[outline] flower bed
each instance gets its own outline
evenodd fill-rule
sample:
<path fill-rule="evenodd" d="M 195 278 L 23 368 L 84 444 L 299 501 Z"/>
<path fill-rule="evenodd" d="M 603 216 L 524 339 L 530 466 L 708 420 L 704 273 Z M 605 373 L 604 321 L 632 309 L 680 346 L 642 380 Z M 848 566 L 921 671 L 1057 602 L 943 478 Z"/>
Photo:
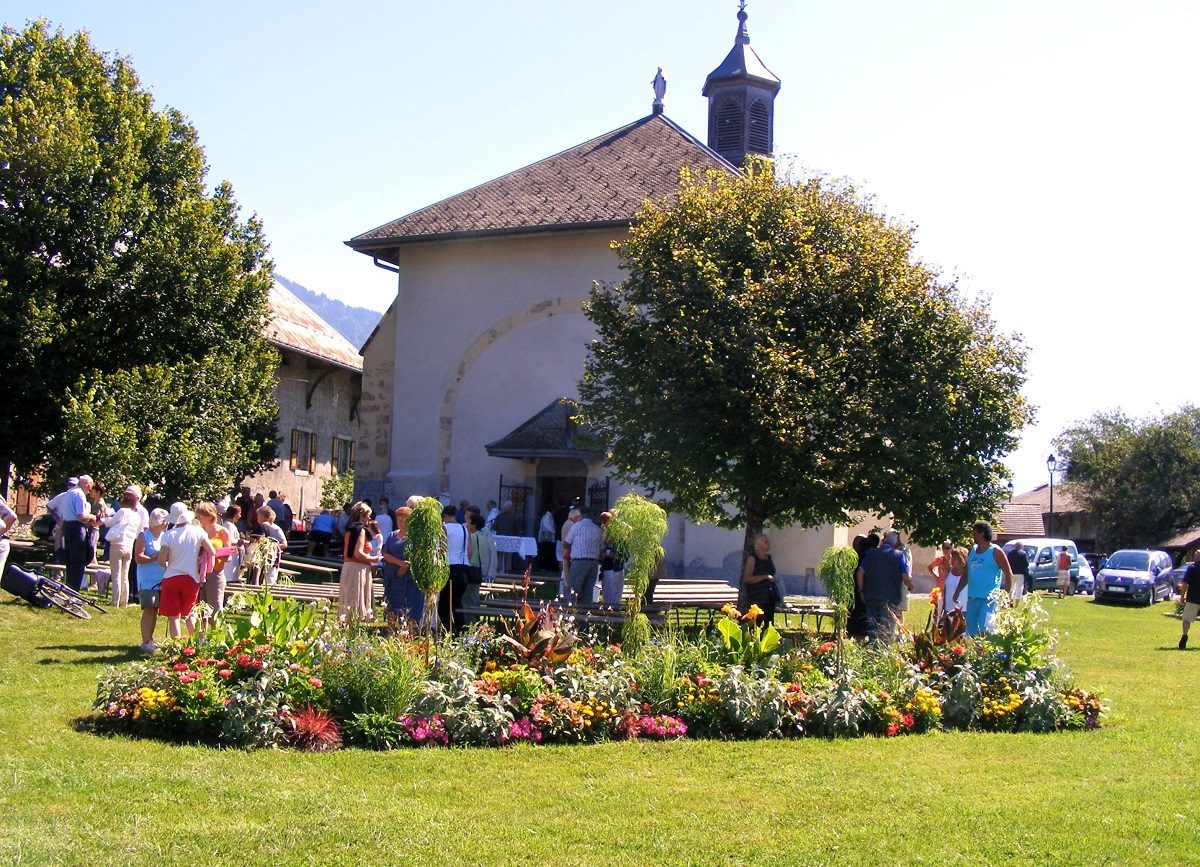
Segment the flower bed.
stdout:
<path fill-rule="evenodd" d="M 152 660 L 105 670 L 90 719 L 95 730 L 171 740 L 243 747 L 285 746 L 310 750 L 336 749 L 344 744 L 379 749 L 402 747 L 571 743 L 632 739 L 896 736 L 942 729 L 1044 732 L 1097 727 L 1105 711 L 1098 697 L 1077 687 L 1054 653 L 1054 638 L 1035 594 L 1001 614 L 998 631 L 989 637 L 938 645 L 929 633 L 907 634 L 894 646 L 879 649 L 846 642 L 840 662 L 834 642 L 802 636 L 782 644 L 776 631 L 730 609 L 712 635 L 692 637 L 662 634 L 628 657 L 618 647 L 574 636 L 569 618 L 529 610 L 512 637 L 482 626 L 463 639 L 432 645 L 413 637 L 379 638 L 340 629 L 292 600 L 259 600 L 250 617 L 231 618 L 197 643 L 173 647 Z"/>

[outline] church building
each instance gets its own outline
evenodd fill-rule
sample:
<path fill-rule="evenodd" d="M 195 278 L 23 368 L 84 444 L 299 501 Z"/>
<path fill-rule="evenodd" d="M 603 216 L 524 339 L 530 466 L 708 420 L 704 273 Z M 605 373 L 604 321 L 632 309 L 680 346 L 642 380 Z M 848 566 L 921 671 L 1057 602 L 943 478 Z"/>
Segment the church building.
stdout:
<path fill-rule="evenodd" d="M 658 74 L 652 114 L 354 237 L 347 244 L 397 275 L 396 297 L 364 348 L 356 481 L 360 495 L 401 501 L 412 493 L 446 495 L 454 501 L 514 500 L 531 536 L 542 513 L 562 499 L 604 508 L 624 492 L 601 457 L 578 447 L 571 417 L 588 345 L 596 333 L 581 309 L 593 281 L 618 282 L 624 277 L 609 243 L 624 236 L 641 203 L 673 195 L 681 170 L 736 172 L 747 154 L 772 154 L 775 98 L 782 84 L 751 48 L 745 9 L 739 11 L 733 47 L 702 85 L 710 108 L 706 143 L 698 139 L 663 113 L 664 80 Z M 692 523 L 674 514 L 665 546 L 669 575 L 736 580 L 740 573 L 742 533 Z M 771 528 L 776 563 L 791 593 L 819 589 L 812 575 L 825 546 L 844 543 L 859 528 L 828 527 L 813 529 Z"/>

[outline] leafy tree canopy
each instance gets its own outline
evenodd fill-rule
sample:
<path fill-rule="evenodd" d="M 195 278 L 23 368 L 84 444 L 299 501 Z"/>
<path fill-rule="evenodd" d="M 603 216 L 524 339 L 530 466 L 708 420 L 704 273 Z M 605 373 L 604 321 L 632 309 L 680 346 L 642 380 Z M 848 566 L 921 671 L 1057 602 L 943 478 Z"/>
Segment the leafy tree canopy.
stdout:
<path fill-rule="evenodd" d="M 225 415 L 223 429 L 195 436 L 215 452 L 205 459 L 213 472 L 263 465 L 274 453 L 274 400 L 268 388 L 248 388 L 234 369 L 239 362 L 255 364 L 254 373 L 269 381 L 271 366 L 261 331 L 267 315 L 271 273 L 261 226 L 255 218 L 242 219 L 228 183 L 206 192 L 204 155 L 194 130 L 177 110 L 156 111 L 128 62 L 96 52 L 85 33 L 51 32 L 44 21 L 0 31 L 0 304 L 7 321 L 0 333 L 0 402 L 10 410 L 0 417 L 0 465 L 14 464 L 21 475 L 41 471 L 49 487 L 62 481 L 69 428 L 90 423 L 109 425 L 123 415 L 163 431 L 180 431 L 199 420 L 172 417 L 204 404 L 203 388 L 213 402 L 224 399 L 226 379 L 238 380 L 227 388 L 251 403 Z M 188 470 L 140 466 L 151 456 L 134 453 L 158 433 L 143 431 L 127 440 L 124 458 L 109 450 L 109 472 L 129 476 L 148 471 L 151 478 L 189 479 L 204 489 L 198 463 Z M 167 377 L 160 385 L 177 398 L 156 421 L 127 410 L 130 388 L 154 389 L 153 370 Z M 67 473 L 97 468 L 85 444 L 83 450 Z M 204 359 L 208 372 L 196 376 L 199 361 Z"/>
<path fill-rule="evenodd" d="M 913 232 L 878 213 L 851 186 L 818 179 L 778 183 L 769 162 L 759 159 L 736 176 L 714 172 L 699 180 L 684 173 L 675 201 L 644 205 L 627 240 L 614 245 L 628 276 L 620 285 L 594 285 L 585 310 L 599 332 L 589 351 L 581 387 L 582 415 L 624 479 L 671 495 L 670 506 L 697 520 L 746 529 L 746 550 L 763 525 L 846 523 L 848 511 L 891 514 L 921 542 L 962 535 L 964 526 L 994 511 L 1007 472 L 999 461 L 1031 414 L 1021 395 L 1026 351 L 1014 338 L 998 332 L 983 303 L 969 302 L 914 256 Z"/>
<path fill-rule="evenodd" d="M 1200 525 L 1200 408 L 1188 406 L 1159 417 L 1137 420 L 1118 412 L 1099 413 L 1059 434 L 1053 445 L 1068 463 L 1065 478 L 1073 493 L 1094 516 L 1100 543 L 1109 548 L 1154 546 L 1177 533 Z"/>

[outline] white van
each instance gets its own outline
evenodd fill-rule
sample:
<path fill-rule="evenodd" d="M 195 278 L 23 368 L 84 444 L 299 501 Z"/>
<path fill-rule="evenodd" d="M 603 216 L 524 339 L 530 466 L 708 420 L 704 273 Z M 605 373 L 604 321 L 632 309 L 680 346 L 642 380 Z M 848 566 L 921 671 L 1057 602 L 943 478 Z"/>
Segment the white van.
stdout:
<path fill-rule="evenodd" d="M 1090 587 L 1080 587 L 1080 557 L 1076 544 L 1070 539 L 1036 537 L 1016 540 L 1005 543 L 1003 549 L 1007 555 L 1018 541 L 1022 543 L 1030 566 L 1030 578 L 1026 580 L 1026 592 L 1036 589 L 1046 589 L 1053 590 L 1057 588 L 1057 567 L 1056 562 L 1059 551 L 1065 549 L 1071 558 L 1069 594 L 1074 594 L 1080 589 L 1090 591 Z"/>

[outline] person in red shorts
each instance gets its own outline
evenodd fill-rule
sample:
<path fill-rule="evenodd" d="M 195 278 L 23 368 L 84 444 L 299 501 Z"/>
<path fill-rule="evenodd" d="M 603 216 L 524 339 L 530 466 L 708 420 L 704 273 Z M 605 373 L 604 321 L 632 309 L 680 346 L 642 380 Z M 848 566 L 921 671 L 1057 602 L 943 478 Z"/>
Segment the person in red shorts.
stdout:
<path fill-rule="evenodd" d="M 203 578 L 201 567 L 202 555 L 212 563 L 215 551 L 205 531 L 200 525 L 193 523 L 194 515 L 185 503 L 177 502 L 171 505 L 168 522 L 171 528 L 162 534 L 158 561 L 165 567 L 160 591 L 159 614 L 167 618 L 167 629 L 170 639 L 180 638 L 180 623 L 185 620 L 190 638 L 196 626 L 192 614 Z"/>

